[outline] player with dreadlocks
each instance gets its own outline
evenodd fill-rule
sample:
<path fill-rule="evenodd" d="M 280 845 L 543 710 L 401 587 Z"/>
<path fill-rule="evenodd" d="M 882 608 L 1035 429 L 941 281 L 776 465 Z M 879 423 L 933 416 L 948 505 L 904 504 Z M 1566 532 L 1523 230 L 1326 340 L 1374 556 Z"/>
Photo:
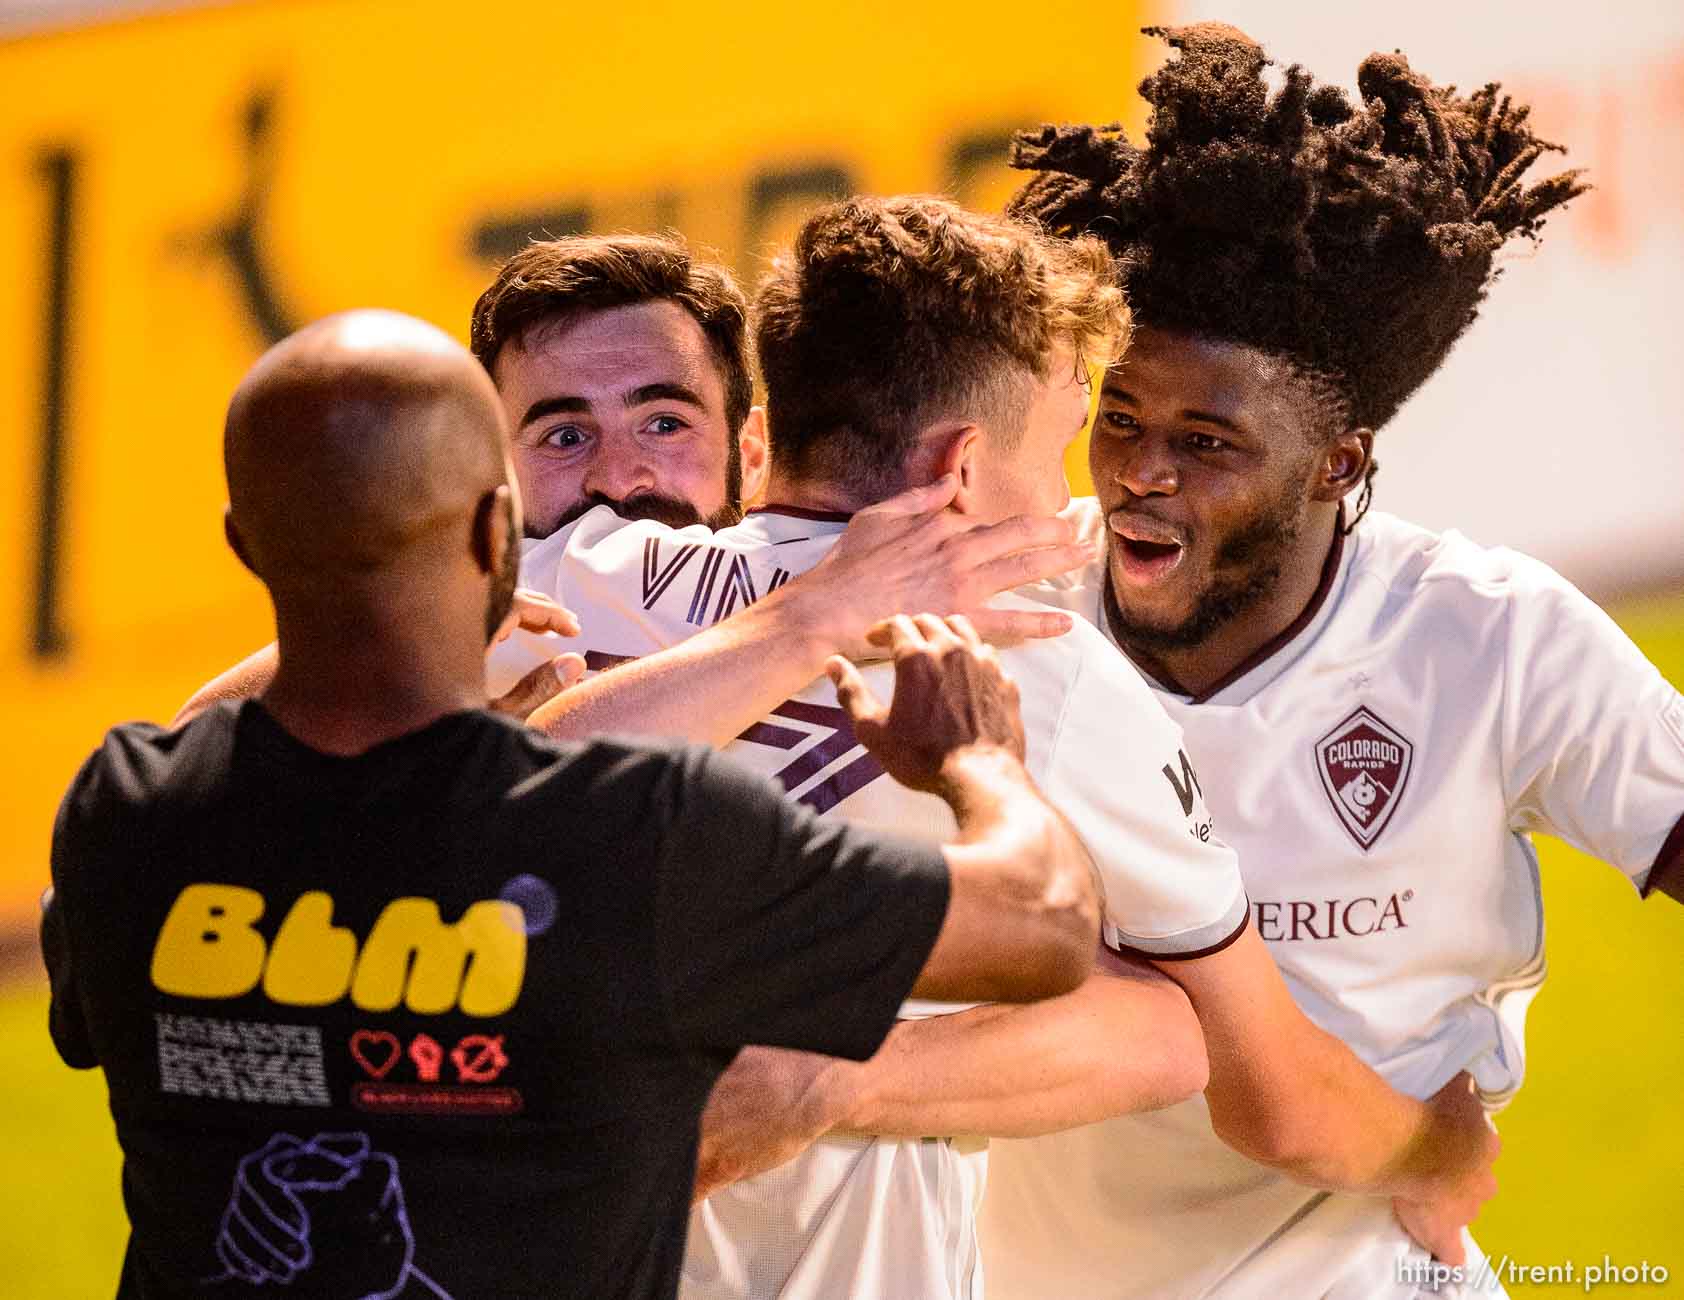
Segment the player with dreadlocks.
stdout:
<path fill-rule="evenodd" d="M 1541 900 L 1529 831 L 1548 830 L 1615 865 L 1642 893 L 1684 894 L 1684 700 L 1593 604 L 1541 563 L 1369 511 L 1375 437 L 1474 319 L 1510 237 L 1536 238 L 1543 219 L 1585 188 L 1571 171 L 1527 187 L 1522 177 L 1550 146 L 1495 84 L 1466 95 L 1431 85 L 1399 54 L 1370 56 L 1359 69 L 1360 105 L 1293 66 L 1271 95 L 1261 48 L 1232 27 L 1153 29 L 1180 52 L 1140 88 L 1153 109 L 1144 149 L 1112 127 L 1047 128 L 1020 136 L 1014 162 L 1034 173 L 1011 207 L 1059 233 L 1101 235 L 1121 264 L 1137 327 L 1130 350 L 1105 378 L 1090 450 L 1097 499 L 1079 507 L 1104 556 L 1052 594 L 1095 621 L 1150 678 L 1213 781 L 1207 796 L 1221 834 L 1239 849 L 1255 925 L 1311 1019 L 1341 1037 L 1400 1093 L 1425 1098 L 1466 1070 L 1489 1108 L 1505 1102 L 1522 1082 L 1524 1010 L 1543 975 Z M 992 1296 L 1412 1296 L 1433 1281 L 1471 1287 L 1477 1253 L 1458 1277 L 1411 1246 L 1382 1199 L 1306 1190 L 1276 1149 L 1263 1169 L 1218 1142 L 1241 1098 L 1219 1087 L 1222 1045 L 1209 1041 L 1213 1086 L 1202 1102 L 995 1148 L 983 1233 Z M 1417 1237 L 1438 1240 L 1415 1208 L 1398 1207 Z"/>

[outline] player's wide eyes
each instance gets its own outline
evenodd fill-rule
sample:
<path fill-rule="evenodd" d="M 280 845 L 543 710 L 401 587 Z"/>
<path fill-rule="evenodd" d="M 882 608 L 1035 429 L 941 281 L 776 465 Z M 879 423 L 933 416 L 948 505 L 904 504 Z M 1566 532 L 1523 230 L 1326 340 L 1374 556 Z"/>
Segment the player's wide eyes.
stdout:
<path fill-rule="evenodd" d="M 669 415 L 664 415 L 653 418 L 646 427 L 652 433 L 663 435 L 668 435 L 677 433 L 688 427 L 687 423 L 678 417 Z"/>
<path fill-rule="evenodd" d="M 548 446 L 569 449 L 582 445 L 585 440 L 585 433 L 576 426 L 564 425 L 548 431 L 541 437 L 541 443 Z"/>
<path fill-rule="evenodd" d="M 1186 443 L 1196 451 L 1215 451 L 1223 449 L 1228 445 L 1225 441 L 1210 434 L 1194 432 L 1187 435 Z"/>
<path fill-rule="evenodd" d="M 1101 421 L 1110 429 L 1123 433 L 1131 433 L 1139 430 L 1139 425 L 1135 418 L 1127 412 L 1115 410 L 1102 410 L 1100 414 Z"/>

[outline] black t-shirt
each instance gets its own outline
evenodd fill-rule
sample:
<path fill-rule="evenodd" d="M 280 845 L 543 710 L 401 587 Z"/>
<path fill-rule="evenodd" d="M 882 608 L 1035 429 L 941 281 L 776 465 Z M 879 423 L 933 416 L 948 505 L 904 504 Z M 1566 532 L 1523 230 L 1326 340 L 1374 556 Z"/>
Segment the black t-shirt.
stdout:
<path fill-rule="evenodd" d="M 946 910 L 948 881 L 940 852 L 822 823 L 767 784 L 705 750 L 606 740 L 560 747 L 487 712 L 459 712 L 353 758 L 326 756 L 295 741 L 256 703 L 219 706 L 175 734 L 138 723 L 114 729 L 80 773 L 60 811 L 53 847 L 55 898 L 45 926 L 55 1044 L 69 1064 L 104 1068 L 124 1159 L 123 1187 L 132 1230 L 119 1294 L 146 1297 L 282 1286 L 287 1296 L 659 1297 L 675 1290 L 693 1174 L 697 1120 L 713 1083 L 740 1045 L 753 1042 L 863 1059 L 879 1046 L 932 946 Z"/>

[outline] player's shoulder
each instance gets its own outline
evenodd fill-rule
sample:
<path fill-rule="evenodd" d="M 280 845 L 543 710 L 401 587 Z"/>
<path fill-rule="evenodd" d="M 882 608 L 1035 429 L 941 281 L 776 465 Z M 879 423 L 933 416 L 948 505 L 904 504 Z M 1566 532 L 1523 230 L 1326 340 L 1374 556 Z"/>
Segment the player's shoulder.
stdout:
<path fill-rule="evenodd" d="M 89 790 L 107 802 L 136 804 L 191 788 L 200 788 L 224 774 L 231 763 L 241 716 L 254 706 L 248 701 L 225 701 L 208 708 L 183 726 L 171 730 L 149 722 L 129 722 L 110 728 L 82 771 Z"/>
<path fill-rule="evenodd" d="M 499 719 L 513 732 L 512 742 L 524 751 L 526 772 L 509 783 L 505 797 L 516 817 L 533 808 L 547 808 L 604 820 L 620 817 L 636 821 L 673 813 L 692 804 L 732 799 L 747 773 L 704 746 L 669 738 L 607 734 L 580 741 L 554 741 L 518 724 Z"/>
<path fill-rule="evenodd" d="M 637 551 L 650 541 L 699 542 L 712 540 L 718 535 L 701 523 L 680 528 L 649 519 L 624 518 L 605 505 L 599 505 L 542 538 L 526 540 L 522 548 L 522 569 L 546 570 L 562 563 L 607 551 Z"/>
<path fill-rule="evenodd" d="M 1051 722 L 1061 735 L 1068 733 L 1071 719 L 1086 723 L 1103 719 L 1108 728 L 1127 724 L 1138 738 L 1141 727 L 1162 729 L 1166 735 L 1177 730 L 1153 688 L 1137 667 L 1092 623 L 1080 616 L 1073 618 L 1070 630 L 1060 636 L 1022 641 L 1001 652 L 1001 664 L 1020 688 L 1026 725 Z M 1035 609 L 1049 606 L 1039 585 L 1003 594 L 992 602 L 996 607 Z"/>
<path fill-rule="evenodd" d="M 107 843 L 118 843 L 168 803 L 201 800 L 222 786 L 229 774 L 239 715 L 244 705 L 226 701 L 206 710 L 184 726 L 169 730 L 150 722 L 128 722 L 112 727 L 82 764 L 60 804 L 55 825 L 55 838 L 62 846 L 77 838 L 92 837 Z"/>
<path fill-rule="evenodd" d="M 703 760 L 703 747 L 672 739 L 609 734 L 578 740 L 553 740 L 511 719 L 494 719 L 508 733 L 504 743 L 519 751 L 529 772 L 515 788 L 515 793 L 544 791 L 545 795 L 559 791 L 582 792 L 588 788 L 649 782 L 670 771 L 679 772 L 697 767 Z"/>
<path fill-rule="evenodd" d="M 1353 584 L 1372 584 L 1387 591 L 1395 600 L 1410 600 L 1479 610 L 1520 600 L 1587 601 L 1572 584 L 1544 562 L 1508 547 L 1482 545 L 1456 530 L 1434 531 L 1381 512 L 1370 512 L 1353 535 L 1356 551 L 1352 566 Z"/>
<path fill-rule="evenodd" d="M 666 580 L 687 570 L 700 575 L 728 556 L 740 556 L 750 565 L 764 564 L 795 572 L 807 567 L 835 541 L 829 534 L 791 535 L 789 529 L 756 514 L 726 528 L 713 529 L 704 524 L 676 527 L 651 519 L 625 519 L 606 506 L 598 506 L 543 539 L 528 539 L 523 545 L 521 560 L 522 583 L 570 600 L 589 595 L 597 582 L 612 589 L 630 579 L 650 590 L 666 590 Z"/>

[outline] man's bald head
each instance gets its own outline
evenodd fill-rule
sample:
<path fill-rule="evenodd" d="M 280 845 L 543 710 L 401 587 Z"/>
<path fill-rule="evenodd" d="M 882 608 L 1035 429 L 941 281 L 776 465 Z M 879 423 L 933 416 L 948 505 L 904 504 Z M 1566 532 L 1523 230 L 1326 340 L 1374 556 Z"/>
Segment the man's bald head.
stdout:
<path fill-rule="evenodd" d="M 468 352 L 437 328 L 410 317 L 387 311 L 353 311 L 317 321 L 274 347 L 253 366 L 230 401 L 223 449 L 230 496 L 230 537 L 242 557 L 277 596 L 332 597 L 339 584 L 466 557 L 470 542 L 479 550 L 489 502 L 510 482 L 500 402 L 486 374 Z M 491 571 L 500 579 L 505 555 L 489 556 Z"/>

